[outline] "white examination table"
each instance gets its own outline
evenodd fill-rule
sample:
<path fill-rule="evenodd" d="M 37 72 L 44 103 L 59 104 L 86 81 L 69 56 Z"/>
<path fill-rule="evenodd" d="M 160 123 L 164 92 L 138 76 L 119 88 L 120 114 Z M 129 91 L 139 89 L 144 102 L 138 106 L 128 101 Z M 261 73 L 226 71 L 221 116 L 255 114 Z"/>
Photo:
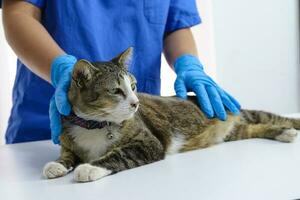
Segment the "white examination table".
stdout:
<path fill-rule="evenodd" d="M 268 140 L 256 139 L 233 142 L 222 144 L 206 149 L 170 156 L 166 160 L 109 176 L 95 182 L 79 184 L 73 181 L 73 173 L 61 178 L 50 180 L 42 179 L 41 172 L 44 164 L 57 158 L 59 154 L 59 147 L 54 145 L 49 141 L 37 142 L 0 146 L 0 200 L 73 200 L 82 199 L 87 200 L 91 199 L 104 200 L 161 200 L 209 200 L 213 199 L 220 200 L 290 200 L 300 198 L 300 139 L 298 138 L 295 143 L 289 144 Z"/>

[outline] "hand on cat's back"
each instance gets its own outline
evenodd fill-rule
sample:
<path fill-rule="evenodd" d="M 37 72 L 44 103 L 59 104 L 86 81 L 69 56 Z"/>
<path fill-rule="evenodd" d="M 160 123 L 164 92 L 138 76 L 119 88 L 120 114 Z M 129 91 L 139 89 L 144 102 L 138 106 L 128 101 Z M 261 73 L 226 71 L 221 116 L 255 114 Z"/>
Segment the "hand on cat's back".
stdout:
<path fill-rule="evenodd" d="M 177 59 L 174 66 L 177 77 L 174 85 L 177 96 L 186 100 L 187 96 L 187 92 L 193 92 L 196 94 L 199 106 L 208 118 L 218 117 L 221 120 L 225 121 L 227 118 L 226 109 L 227 109 L 234 114 L 239 114 L 240 109 L 241 107 L 237 100 L 234 98 L 220 87 L 204 72 L 203 67 L 199 59 L 194 56 L 190 55 L 183 55 Z"/>

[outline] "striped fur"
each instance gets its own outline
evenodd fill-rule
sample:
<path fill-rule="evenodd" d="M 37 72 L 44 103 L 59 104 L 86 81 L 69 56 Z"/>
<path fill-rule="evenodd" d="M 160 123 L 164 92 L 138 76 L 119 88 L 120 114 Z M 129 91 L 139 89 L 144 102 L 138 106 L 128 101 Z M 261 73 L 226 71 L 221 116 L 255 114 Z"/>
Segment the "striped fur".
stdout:
<path fill-rule="evenodd" d="M 74 67 L 73 79 L 69 93 L 69 98 L 75 112 L 83 118 L 102 121 L 112 119 L 114 115 L 117 119 L 111 125 L 100 130 L 90 130 L 78 127 L 68 121 L 64 122 L 63 134 L 61 136 L 61 156 L 55 163 L 51 162 L 46 165 L 43 171 L 46 178 L 54 178 L 62 176 L 75 169 L 75 180 L 79 182 L 93 181 L 114 173 L 152 163 L 163 159 L 168 154 L 184 152 L 208 147 L 222 142 L 253 138 L 263 138 L 287 142 L 292 142 L 297 134 L 296 129 L 300 129 L 300 120 L 286 118 L 266 112 L 247 110 L 242 110 L 240 115 L 233 115 L 229 113 L 227 121 L 221 121 L 217 119 L 207 119 L 197 104 L 196 97 L 191 97 L 187 100 L 182 100 L 175 97 L 162 97 L 135 93 L 135 80 L 133 76 L 126 72 L 122 63 L 126 61 L 126 56 L 130 55 L 129 49 L 111 62 L 99 63 L 82 62 Z M 77 80 L 78 74 L 82 70 L 93 74 L 86 74 L 87 80 Z M 139 101 L 139 107 L 129 108 L 133 101 L 137 102 L 137 97 Z M 124 91 L 119 91 L 113 87 L 119 87 Z M 111 90 L 117 93 L 113 96 Z"/>

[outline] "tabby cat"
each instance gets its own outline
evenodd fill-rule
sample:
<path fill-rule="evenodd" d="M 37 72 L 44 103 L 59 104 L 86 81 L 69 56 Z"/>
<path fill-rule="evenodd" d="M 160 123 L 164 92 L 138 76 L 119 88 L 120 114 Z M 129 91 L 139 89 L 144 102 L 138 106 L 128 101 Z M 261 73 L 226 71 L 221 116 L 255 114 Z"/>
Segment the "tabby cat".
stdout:
<path fill-rule="evenodd" d="M 197 105 L 195 97 L 190 96 L 188 101 L 173 97 L 165 97 L 153 96 L 136 92 L 136 79 L 127 70 L 132 54 L 132 48 L 130 48 L 109 62 L 99 62 L 91 63 L 85 60 L 78 61 L 74 67 L 70 89 L 68 95 L 72 107 L 73 113 L 63 119 L 63 132 L 60 137 L 61 143 L 61 154 L 58 160 L 46 164 L 43 170 L 43 175 L 47 178 L 57 178 L 65 175 L 74 169 L 75 180 L 81 182 L 94 181 L 108 175 L 161 160 L 168 154 L 179 153 L 208 147 L 222 142 L 253 138 L 263 138 L 277 140 L 283 142 L 292 142 L 297 135 L 296 129 L 300 129 L 300 120 L 284 118 L 270 113 L 258 111 L 242 110 L 240 115 L 233 115 L 229 112 L 227 121 L 206 118 Z"/>

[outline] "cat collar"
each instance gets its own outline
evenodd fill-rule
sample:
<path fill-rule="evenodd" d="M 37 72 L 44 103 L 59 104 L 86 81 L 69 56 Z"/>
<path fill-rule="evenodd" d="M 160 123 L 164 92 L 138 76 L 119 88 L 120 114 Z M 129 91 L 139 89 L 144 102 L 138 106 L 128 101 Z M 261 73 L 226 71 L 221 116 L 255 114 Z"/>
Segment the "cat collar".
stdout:
<path fill-rule="evenodd" d="M 90 120 L 86 120 L 77 116 L 74 112 L 70 112 L 72 113 L 68 116 L 63 116 L 63 120 L 68 121 L 68 122 L 81 127 L 87 129 L 101 129 L 107 126 L 111 125 L 111 122 L 103 121 L 99 122 L 99 121 Z"/>

